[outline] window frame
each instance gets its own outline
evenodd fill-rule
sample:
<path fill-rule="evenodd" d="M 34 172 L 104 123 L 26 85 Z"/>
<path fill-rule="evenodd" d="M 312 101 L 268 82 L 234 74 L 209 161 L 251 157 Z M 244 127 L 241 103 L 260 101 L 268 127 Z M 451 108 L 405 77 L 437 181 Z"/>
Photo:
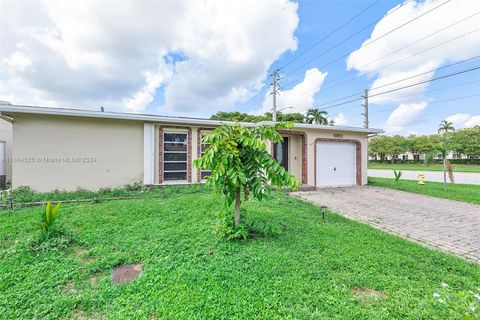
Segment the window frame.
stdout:
<path fill-rule="evenodd" d="M 163 150 L 162 151 L 162 180 L 164 183 L 173 182 L 184 182 L 188 181 L 188 174 L 189 170 L 188 166 L 189 138 L 189 133 L 187 130 L 175 129 L 164 129 L 162 133 L 162 137 L 163 141 L 162 146 Z M 185 140 L 182 142 L 168 141 L 164 139 L 166 134 L 174 134 L 185 135 Z M 180 144 L 180 143 L 184 144 L 186 147 L 184 151 L 169 151 L 165 149 L 165 146 L 169 144 Z M 166 170 L 165 165 L 172 163 L 185 163 L 185 170 Z M 174 161 L 166 160 L 166 154 L 185 154 L 185 160 L 180 161 L 178 160 Z M 185 179 L 167 179 L 165 175 L 169 173 L 185 173 Z"/>

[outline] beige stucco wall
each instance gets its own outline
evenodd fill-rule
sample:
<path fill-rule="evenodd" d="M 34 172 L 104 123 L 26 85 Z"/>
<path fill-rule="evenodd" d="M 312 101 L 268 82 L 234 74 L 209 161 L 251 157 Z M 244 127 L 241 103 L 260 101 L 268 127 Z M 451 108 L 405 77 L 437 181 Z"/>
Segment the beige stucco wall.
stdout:
<path fill-rule="evenodd" d="M 13 134 L 15 146 L 13 152 L 13 175 L 12 182 L 14 187 L 26 185 L 37 191 L 68 190 L 74 190 L 80 187 L 92 190 L 97 190 L 104 187 L 114 187 L 143 181 L 143 122 L 103 119 L 16 114 L 13 129 Z"/>
<path fill-rule="evenodd" d="M 315 186 L 315 141 L 317 138 L 321 138 L 346 140 L 351 139 L 360 141 L 361 145 L 361 152 L 362 184 L 367 184 L 367 167 L 368 141 L 366 133 L 359 133 L 343 131 L 335 131 L 308 129 L 296 129 L 293 131 L 305 132 L 307 136 L 307 185 L 311 186 Z M 282 136 L 289 136 L 289 146 L 290 150 L 289 159 L 289 172 L 296 177 L 300 183 L 302 180 L 302 140 L 300 135 L 292 135 L 282 134 Z M 271 151 L 271 144 L 267 143 L 267 150 Z M 339 134 L 343 135 L 342 139 L 334 136 Z"/>
<path fill-rule="evenodd" d="M 368 141 L 367 134 L 363 133 L 331 131 L 322 131 L 311 129 L 303 129 L 301 130 L 307 133 L 307 148 L 308 170 L 308 185 L 315 186 L 315 140 L 318 138 L 323 138 L 345 140 L 351 139 L 360 141 L 361 145 L 361 157 L 362 179 L 362 184 L 367 184 L 367 171 Z M 341 138 L 334 136 L 340 134 L 344 136 Z"/>
<path fill-rule="evenodd" d="M 11 181 L 12 165 L 11 158 L 12 160 L 12 146 L 13 148 L 12 139 L 12 130 L 13 132 L 12 124 L 2 119 L 0 119 L 0 141 L 6 142 L 5 143 L 6 152 L 5 157 L 5 172 L 7 176 L 7 181 Z"/>

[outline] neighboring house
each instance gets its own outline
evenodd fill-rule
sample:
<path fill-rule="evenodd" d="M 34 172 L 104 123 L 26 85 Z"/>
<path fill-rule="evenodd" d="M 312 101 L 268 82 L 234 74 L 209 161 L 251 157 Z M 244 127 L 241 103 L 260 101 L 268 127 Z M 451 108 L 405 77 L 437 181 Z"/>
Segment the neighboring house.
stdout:
<path fill-rule="evenodd" d="M 68 109 L 50 108 L 0 104 L 0 113 L 13 119 L 14 157 L 12 182 L 14 187 L 26 185 L 37 191 L 74 190 L 79 187 L 93 190 L 141 182 L 147 185 L 158 185 L 192 183 L 202 183 L 202 177 L 208 176 L 208 172 L 199 170 L 192 165 L 193 160 L 200 157 L 204 148 L 201 143 L 202 136 L 221 124 L 231 124 L 231 122 L 204 119 Z M 280 130 L 285 142 L 273 146 L 269 143 L 266 148 L 274 154 L 276 159 L 294 175 L 304 185 L 323 187 L 332 186 L 362 185 L 367 183 L 367 153 L 368 135 L 382 133 L 382 130 L 337 126 L 295 124 L 293 130 Z M 258 124 L 241 123 L 246 126 L 254 126 Z M 265 122 L 260 124 L 273 124 Z"/>
<path fill-rule="evenodd" d="M 401 154 L 397 155 L 396 160 L 425 160 L 426 156 L 425 154 L 414 154 L 410 152 L 408 152 Z M 479 157 L 474 157 L 477 155 L 466 155 L 450 151 L 446 156 L 446 158 L 450 160 L 453 159 L 475 159 Z M 441 154 L 435 154 L 434 157 L 436 159 L 442 159 L 442 158 Z M 391 160 L 392 158 L 391 156 L 387 156 L 386 155 L 385 160 Z M 375 159 L 375 157 L 371 157 L 371 156 L 370 155 L 369 160 L 378 160 L 380 159 Z"/>
<path fill-rule="evenodd" d="M 6 180 L 7 182 L 11 180 L 12 168 L 12 124 L 7 117 L 1 117 L 0 120 L 0 175 L 6 175 Z"/>

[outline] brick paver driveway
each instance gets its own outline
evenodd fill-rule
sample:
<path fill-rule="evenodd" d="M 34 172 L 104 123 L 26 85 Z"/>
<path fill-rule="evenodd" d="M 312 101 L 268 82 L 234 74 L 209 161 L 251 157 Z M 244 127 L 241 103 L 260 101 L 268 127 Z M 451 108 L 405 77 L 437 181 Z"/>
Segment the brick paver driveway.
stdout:
<path fill-rule="evenodd" d="M 295 192 L 294 195 L 320 205 L 325 205 L 333 211 L 338 212 L 349 218 L 367 223 L 375 227 L 419 243 L 461 256 L 480 263 L 480 206 L 462 202 L 426 196 L 394 190 L 364 186 L 358 187 L 323 189 L 313 191 Z"/>

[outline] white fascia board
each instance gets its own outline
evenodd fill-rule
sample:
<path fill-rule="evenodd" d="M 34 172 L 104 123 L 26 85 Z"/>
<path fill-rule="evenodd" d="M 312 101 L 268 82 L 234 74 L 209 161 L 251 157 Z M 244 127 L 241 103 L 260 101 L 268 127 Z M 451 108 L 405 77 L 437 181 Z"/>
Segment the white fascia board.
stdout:
<path fill-rule="evenodd" d="M 52 108 L 31 106 L 0 104 L 0 112 L 8 114 L 9 113 L 18 113 L 43 115 L 62 116 L 72 116 L 109 119 L 130 120 L 157 123 L 164 123 L 189 125 L 218 126 L 224 124 L 232 124 L 235 122 L 229 121 L 224 121 L 196 118 L 171 117 L 145 114 L 124 113 L 114 112 L 105 112 L 88 110 L 57 108 Z M 246 126 L 254 126 L 257 124 L 245 122 L 239 122 L 239 124 Z"/>
<path fill-rule="evenodd" d="M 142 121 L 146 122 L 157 123 L 180 124 L 185 125 L 210 126 L 214 127 L 224 124 L 230 125 L 235 122 L 229 121 L 224 121 L 196 118 L 170 117 L 145 114 L 124 113 L 114 112 L 106 112 L 87 110 L 59 108 L 52 108 L 32 106 L 16 105 L 0 103 L 0 113 L 19 113 L 44 115 L 65 116 L 72 116 L 98 118 L 113 119 Z M 318 125 L 314 124 L 295 123 L 294 128 L 303 128 L 336 131 L 343 131 L 367 133 L 383 133 L 382 129 L 365 128 L 341 126 Z M 268 121 L 258 122 L 260 123 L 237 122 L 244 126 L 252 127 L 260 125 L 274 125 L 276 122 Z"/>
<path fill-rule="evenodd" d="M 293 126 L 294 128 L 305 129 L 315 129 L 333 131 L 346 131 L 350 132 L 371 133 L 382 133 L 385 132 L 381 129 L 370 128 L 352 127 L 348 126 L 326 125 L 311 124 L 303 123 L 294 123 Z M 263 122 L 259 122 L 259 124 L 264 125 L 274 125 L 275 123 L 271 121 L 261 121 Z"/>

